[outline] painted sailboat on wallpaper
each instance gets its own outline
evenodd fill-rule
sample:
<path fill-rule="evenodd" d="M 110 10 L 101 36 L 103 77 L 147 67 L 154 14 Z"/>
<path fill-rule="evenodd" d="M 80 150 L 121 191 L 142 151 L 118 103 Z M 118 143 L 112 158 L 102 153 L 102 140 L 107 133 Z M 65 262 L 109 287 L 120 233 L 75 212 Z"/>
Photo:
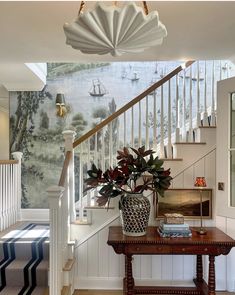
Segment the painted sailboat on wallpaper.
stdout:
<path fill-rule="evenodd" d="M 101 97 L 108 93 L 108 92 L 105 87 L 101 82 L 99 79 L 95 79 L 92 81 L 92 85 L 90 90 L 89 93 L 91 96 L 100 97 Z"/>

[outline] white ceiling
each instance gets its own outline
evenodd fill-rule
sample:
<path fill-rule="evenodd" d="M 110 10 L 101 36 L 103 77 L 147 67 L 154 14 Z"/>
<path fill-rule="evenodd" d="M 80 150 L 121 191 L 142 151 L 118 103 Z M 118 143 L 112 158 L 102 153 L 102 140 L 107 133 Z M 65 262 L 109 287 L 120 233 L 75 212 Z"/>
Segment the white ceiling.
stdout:
<path fill-rule="evenodd" d="M 65 38 L 63 30 L 63 24 L 70 21 L 76 17 L 80 2 L 78 1 L 39 1 L 35 2 L 19 1 L 9 2 L 0 2 L 0 63 L 6 64 L 10 63 L 43 62 L 51 61 L 58 62 L 80 62 L 100 60 L 171 60 L 200 59 L 234 59 L 235 55 L 235 2 L 231 1 L 211 1 L 207 2 L 197 1 L 172 2 L 164 1 L 147 2 L 150 10 L 157 9 L 159 13 L 160 19 L 166 26 L 168 35 L 161 47 L 154 48 L 143 53 L 131 55 L 127 54 L 119 58 L 114 58 L 109 55 L 104 56 L 90 55 L 85 55 L 65 44 Z M 92 6 L 95 2 L 90 2 L 86 6 Z"/>

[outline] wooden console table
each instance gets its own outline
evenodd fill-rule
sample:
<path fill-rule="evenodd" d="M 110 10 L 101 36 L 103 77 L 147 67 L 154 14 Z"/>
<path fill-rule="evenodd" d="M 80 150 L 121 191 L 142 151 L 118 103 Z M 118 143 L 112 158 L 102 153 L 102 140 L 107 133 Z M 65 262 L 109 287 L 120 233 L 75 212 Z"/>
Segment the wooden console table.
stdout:
<path fill-rule="evenodd" d="M 227 255 L 230 251 L 232 247 L 235 247 L 235 241 L 217 228 L 207 228 L 207 235 L 200 235 L 192 228 L 192 238 L 162 238 L 158 233 L 156 227 L 148 227 L 146 236 L 138 237 L 129 237 L 124 235 L 123 236 L 121 226 L 109 227 L 108 245 L 112 246 L 116 254 L 125 254 L 125 277 L 123 281 L 123 294 L 127 295 L 140 294 L 180 294 L 203 295 L 215 295 L 215 256 L 223 255 Z M 197 255 L 196 278 L 194 279 L 195 287 L 189 287 L 135 286 L 132 270 L 132 255 L 149 255 L 160 254 L 193 255 Z M 208 255 L 209 259 L 209 270 L 208 285 L 203 278 L 203 274 L 202 255 Z"/>

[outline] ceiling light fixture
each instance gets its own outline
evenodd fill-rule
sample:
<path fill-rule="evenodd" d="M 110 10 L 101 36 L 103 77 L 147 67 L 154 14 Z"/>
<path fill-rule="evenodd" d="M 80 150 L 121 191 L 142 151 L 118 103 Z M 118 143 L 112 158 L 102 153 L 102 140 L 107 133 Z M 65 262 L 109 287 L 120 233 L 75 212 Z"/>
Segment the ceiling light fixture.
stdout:
<path fill-rule="evenodd" d="M 118 8 L 116 5 L 106 6 L 105 4 L 97 2 L 93 11 L 83 12 L 84 8 L 85 2 L 81 0 L 81 3 L 77 19 L 69 24 L 67 23 L 64 24 L 64 30 L 66 37 L 66 44 L 70 45 L 75 49 L 77 49 L 86 54 L 95 54 L 102 55 L 110 53 L 113 56 L 119 56 L 125 53 L 136 53 L 141 52 L 150 47 L 160 45 L 162 44 L 163 40 L 167 35 L 166 27 L 159 20 L 158 11 L 148 12 L 146 1 L 143 1 L 143 8 L 138 6 L 134 2 L 130 2 Z"/>

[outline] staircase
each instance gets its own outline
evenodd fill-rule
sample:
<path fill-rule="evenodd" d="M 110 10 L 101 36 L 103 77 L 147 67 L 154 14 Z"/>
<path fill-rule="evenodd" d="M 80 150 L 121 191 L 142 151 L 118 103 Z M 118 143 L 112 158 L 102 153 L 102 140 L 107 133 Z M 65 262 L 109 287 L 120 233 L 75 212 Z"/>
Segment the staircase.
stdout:
<path fill-rule="evenodd" d="M 216 116 L 216 85 L 217 81 L 228 77 L 228 66 L 219 61 L 205 62 L 194 62 L 190 61 L 178 67 L 155 83 L 135 98 L 84 135 L 74 141 L 75 135 L 74 131 L 64 131 L 65 147 L 65 160 L 58 185 L 48 188 L 48 193 L 50 212 L 50 226 L 49 263 L 50 267 L 49 278 L 50 285 L 49 289 L 50 295 L 60 295 L 62 290 L 65 294 L 72 295 L 74 288 L 74 275 L 77 257 L 79 260 L 78 274 L 81 275 L 89 271 L 88 263 L 91 269 L 91 278 L 95 272 L 91 265 L 99 256 L 99 263 L 105 263 L 106 258 L 101 252 L 97 252 L 97 246 L 101 245 L 105 250 L 107 229 L 110 224 L 118 224 L 118 200 L 114 200 L 109 211 L 104 207 L 98 207 L 96 203 L 97 190 L 84 193 L 86 173 L 92 163 L 94 163 L 103 170 L 116 164 L 116 151 L 126 146 L 137 147 L 142 145 L 155 150 L 164 161 L 165 168 L 171 168 L 171 174 L 173 178 L 172 188 L 192 187 L 195 170 L 202 176 L 206 171 L 208 165 L 213 165 L 215 154 Z M 21 287 L 27 284 L 27 288 L 33 288 L 34 284 L 28 283 L 27 277 L 21 275 Z M 17 255 L 15 259 L 16 265 L 26 265 L 26 258 Z M 10 270 L 6 272 L 7 282 L 11 281 L 12 274 Z M 151 224 L 156 224 L 155 217 L 152 212 Z M 213 179 L 209 179 L 209 187 L 214 186 Z M 204 164 L 204 169 L 199 167 L 201 162 L 210 164 Z M 1 259 L 6 260 L 5 255 L 2 250 Z M 4 222 L 9 226 L 9 217 Z M 44 254 L 47 258 L 48 248 Z M 74 202 L 77 196 L 79 201 Z M 191 174 L 188 178 L 188 170 Z M 208 76 L 209 68 L 211 72 Z"/>
<path fill-rule="evenodd" d="M 46 295 L 48 287 L 48 269 L 49 247 L 48 241 L 49 233 L 49 224 L 32 223 L 26 224 L 25 223 L 11 228 L 1 234 L 0 243 L 0 294 L 15 295 L 17 294 L 22 295 L 27 294 L 42 295 Z"/>

